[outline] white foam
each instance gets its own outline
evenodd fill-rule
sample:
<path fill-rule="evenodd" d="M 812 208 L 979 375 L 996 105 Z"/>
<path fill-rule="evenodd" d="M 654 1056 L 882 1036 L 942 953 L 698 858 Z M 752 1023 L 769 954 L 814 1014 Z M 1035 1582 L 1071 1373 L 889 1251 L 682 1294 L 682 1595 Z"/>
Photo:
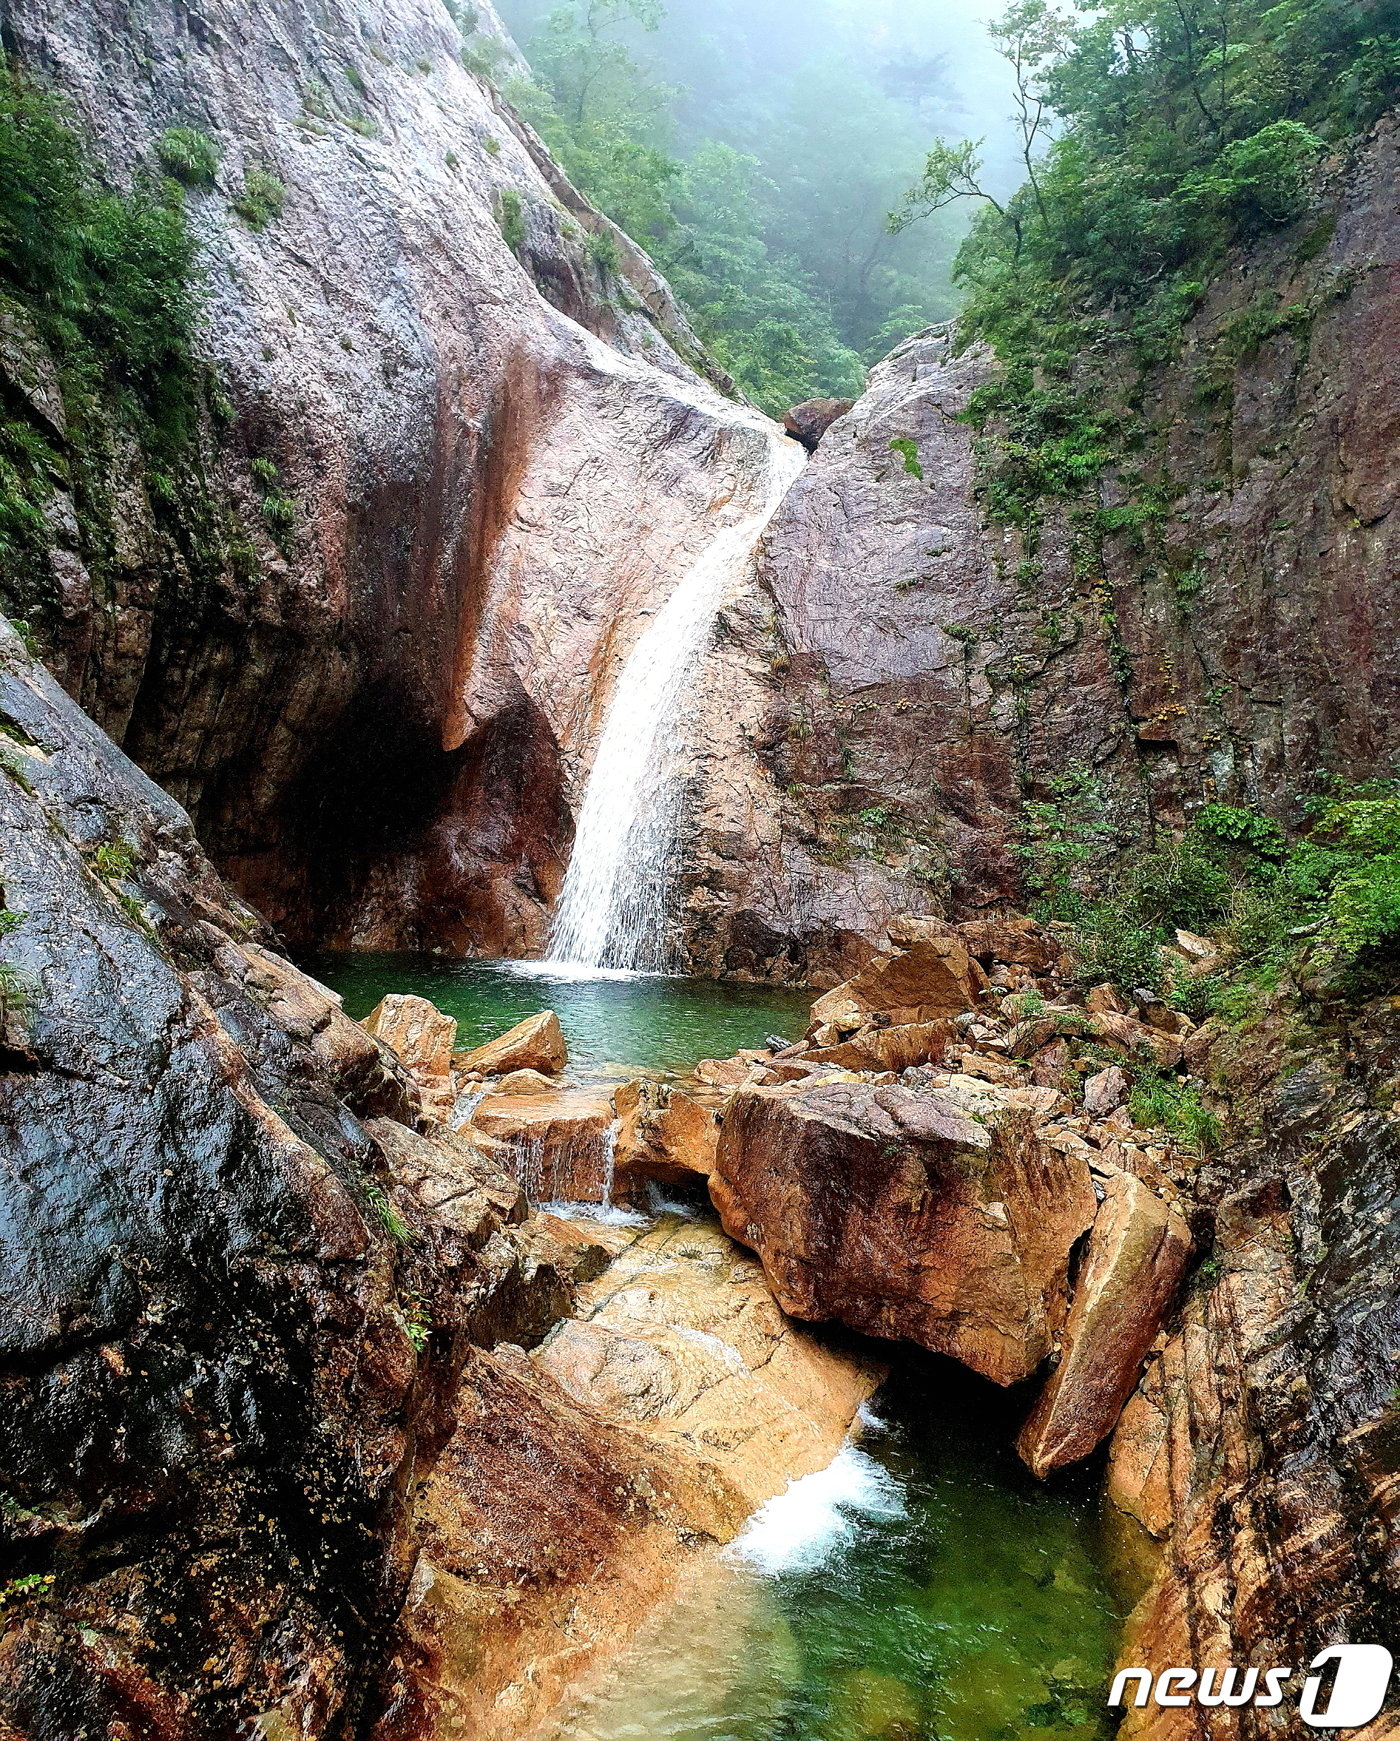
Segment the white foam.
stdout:
<path fill-rule="evenodd" d="M 729 1556 L 743 1560 L 765 1575 L 813 1569 L 858 1531 L 862 1518 L 889 1519 L 907 1515 L 899 1483 L 866 1454 L 847 1441 L 828 1468 L 790 1483 L 785 1492 L 768 1501 L 754 1516 L 743 1533 L 725 1550 Z"/>
<path fill-rule="evenodd" d="M 569 1221 L 592 1221 L 614 1226 L 638 1227 L 650 1225 L 652 1219 L 649 1215 L 618 1206 L 584 1202 L 553 1201 L 538 1204 L 538 1213 L 547 1214 Z"/>

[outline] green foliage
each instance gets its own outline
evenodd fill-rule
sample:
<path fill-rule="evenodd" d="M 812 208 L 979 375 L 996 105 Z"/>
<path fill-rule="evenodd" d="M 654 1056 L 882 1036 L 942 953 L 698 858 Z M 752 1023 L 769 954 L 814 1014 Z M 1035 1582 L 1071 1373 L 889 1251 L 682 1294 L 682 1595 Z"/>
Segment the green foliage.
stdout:
<path fill-rule="evenodd" d="M 1219 1119 L 1203 1102 L 1199 1087 L 1189 1080 L 1142 1065 L 1134 1067 L 1128 1107 L 1133 1123 L 1142 1128 L 1158 1127 L 1168 1132 L 1186 1146 L 1200 1153 L 1209 1153 L 1219 1146 L 1222 1131 Z"/>
<path fill-rule="evenodd" d="M 6 908 L 0 908 L 0 938 L 7 936 L 21 925 L 26 915 Z"/>
<path fill-rule="evenodd" d="M 1071 365 L 1109 342 L 1127 346 L 1145 367 L 1167 359 L 1231 243 L 1295 223 L 1306 216 L 1312 171 L 1326 148 L 1374 120 L 1400 89 L 1400 0 L 1112 0 L 1073 23 L 1045 0 L 1017 0 L 992 31 L 1011 68 L 1026 180 L 1010 200 L 992 200 L 981 182 L 977 146 L 939 139 L 892 225 L 902 227 L 954 200 L 976 200 L 981 208 L 958 258 L 955 275 L 968 287 L 965 334 L 990 340 L 1009 367 L 1005 380 L 973 406 L 972 418 L 990 437 L 983 450 L 995 518 L 1028 525 L 1038 498 L 1084 492 L 1133 433 L 1104 420 L 1069 379 Z M 1304 330 L 1312 312 L 1267 310 L 1267 331 Z M 1317 249 L 1316 224 L 1298 250 Z"/>
<path fill-rule="evenodd" d="M 136 873 L 137 861 L 134 849 L 125 841 L 99 843 L 91 856 L 91 864 L 97 875 L 109 882 L 128 880 Z"/>
<path fill-rule="evenodd" d="M 1024 880 L 1031 897 L 1048 917 L 1061 919 L 1083 915 L 1085 892 L 1093 887 L 1093 871 L 1104 862 L 1111 851 L 1115 836 L 1107 796 L 1097 775 L 1084 764 L 1075 764 L 1047 785 L 1047 798 L 1024 802 L 1020 835 L 1014 850 L 1022 863 Z"/>
<path fill-rule="evenodd" d="M 605 277 L 615 275 L 620 268 L 621 257 L 615 236 L 606 230 L 589 233 L 587 245 L 589 255 Z"/>
<path fill-rule="evenodd" d="M 50 1591 L 56 1580 L 55 1574 L 35 1574 L 16 1576 L 0 1585 L 0 1610 L 24 1599 L 41 1597 Z"/>
<path fill-rule="evenodd" d="M 1210 804 L 1198 813 L 1179 841 L 1115 858 L 1096 784 L 1080 770 L 1071 770 L 1050 802 L 1027 803 L 1019 849 L 1037 912 L 1067 922 L 1082 984 L 1107 981 L 1164 992 L 1171 1004 L 1197 1021 L 1214 1014 L 1235 1020 L 1247 1018 L 1260 988 L 1275 985 L 1284 974 L 1323 974 L 1337 991 L 1362 990 L 1395 977 L 1400 959 L 1400 781 L 1383 780 L 1352 788 L 1333 781 L 1326 795 L 1311 802 L 1306 833 L 1290 840 L 1274 820 L 1241 806 Z M 1214 936 L 1227 965 L 1205 977 L 1191 977 L 1181 968 L 1164 970 L 1162 946 L 1172 942 L 1177 927 Z"/>
<path fill-rule="evenodd" d="M 286 186 L 274 173 L 255 165 L 246 170 L 242 192 L 233 203 L 233 208 L 251 230 L 259 232 L 282 213 L 286 199 Z"/>
<path fill-rule="evenodd" d="M 521 194 L 515 189 L 504 189 L 500 196 L 499 227 L 508 247 L 517 255 L 523 246 L 526 234 Z"/>
<path fill-rule="evenodd" d="M 408 1244 L 413 1236 L 411 1227 L 394 1208 L 380 1185 L 371 1179 L 362 1182 L 362 1189 L 370 1210 L 392 1239 L 401 1244 Z"/>
<path fill-rule="evenodd" d="M 70 490 L 78 513 L 79 551 L 99 596 L 116 583 L 120 561 L 114 524 L 114 481 L 132 473 L 162 505 L 161 534 L 180 573 L 203 580 L 219 567 L 218 537 L 211 532 L 200 448 L 205 371 L 195 359 L 192 340 L 198 309 L 196 250 L 173 182 L 141 181 L 125 196 L 99 186 L 61 103 L 13 67 L 0 61 L 0 297 L 16 344 L 41 348 L 57 368 L 66 428 L 61 440 L 48 421 L 27 411 L 0 422 L 0 607 L 44 630 L 58 612 L 47 555 L 54 536 L 46 508 L 57 485 Z"/>
<path fill-rule="evenodd" d="M 911 438 L 894 438 L 888 443 L 890 451 L 902 455 L 904 472 L 922 481 L 924 477 L 923 469 L 918 457 L 918 446 L 916 441 Z"/>
<path fill-rule="evenodd" d="M 882 357 L 894 342 L 954 311 L 947 280 L 955 245 L 948 224 L 934 222 L 900 238 L 885 232 L 882 211 L 907 180 L 922 143 L 908 107 L 861 77 L 849 63 L 811 62 L 797 79 L 778 78 L 737 117 L 734 80 L 760 76 L 733 61 L 734 36 L 749 25 L 743 14 L 714 20 L 701 7 L 641 0 L 565 0 L 542 16 L 521 4 L 519 26 L 535 78 L 508 82 L 505 93 L 540 132 L 577 186 L 656 259 L 674 287 L 703 343 L 750 397 L 772 413 L 813 395 L 854 396 L 864 387 L 864 358 Z M 688 84 L 695 71 L 696 30 L 706 39 L 702 53 L 728 57 L 729 74 L 710 99 L 709 111 L 735 138 L 695 135 L 682 155 L 675 137 L 696 106 L 695 94 L 659 75 L 668 54 L 676 55 Z M 923 84 L 937 83 L 936 68 L 923 67 Z"/>
<path fill-rule="evenodd" d="M 157 152 L 161 163 L 168 173 L 186 187 L 208 189 L 213 187 L 221 159 L 221 153 L 217 143 L 199 130 L 191 127 L 177 126 L 165 130 L 158 139 Z"/>
<path fill-rule="evenodd" d="M 1108 982 L 1132 989 L 1160 990 L 1163 983 L 1163 968 L 1159 953 L 1161 938 L 1159 928 L 1143 917 L 1129 900 L 1119 898 L 1083 904 L 1071 919 L 1069 942 L 1076 964 L 1076 975 L 1080 983 L 1087 986 Z"/>

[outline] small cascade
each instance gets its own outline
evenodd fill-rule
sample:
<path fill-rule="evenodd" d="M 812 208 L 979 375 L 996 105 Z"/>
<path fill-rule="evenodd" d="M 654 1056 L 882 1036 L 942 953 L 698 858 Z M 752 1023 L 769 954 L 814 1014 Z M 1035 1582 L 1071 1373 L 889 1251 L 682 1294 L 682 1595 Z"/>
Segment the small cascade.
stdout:
<path fill-rule="evenodd" d="M 681 792 L 675 763 L 684 746 L 681 703 L 725 592 L 751 560 L 758 541 L 805 461 L 800 445 L 774 433 L 770 438 L 763 505 L 757 512 L 719 531 L 684 576 L 633 649 L 617 682 L 579 813 L 573 851 L 556 912 L 549 960 L 556 965 L 663 972 L 673 968 L 667 931 L 669 892 L 674 879 Z"/>
<path fill-rule="evenodd" d="M 612 1197 L 615 1183 L 616 1151 L 621 1122 L 619 1118 L 614 1118 L 603 1135 L 603 1184 L 602 1209 L 605 1214 L 613 1209 Z"/>
<path fill-rule="evenodd" d="M 538 1135 L 520 1135 L 511 1139 L 516 1179 L 531 1206 L 543 1203 L 552 1192 L 554 1167 L 549 1168 L 549 1190 L 546 1189 L 545 1172 L 545 1139 Z"/>

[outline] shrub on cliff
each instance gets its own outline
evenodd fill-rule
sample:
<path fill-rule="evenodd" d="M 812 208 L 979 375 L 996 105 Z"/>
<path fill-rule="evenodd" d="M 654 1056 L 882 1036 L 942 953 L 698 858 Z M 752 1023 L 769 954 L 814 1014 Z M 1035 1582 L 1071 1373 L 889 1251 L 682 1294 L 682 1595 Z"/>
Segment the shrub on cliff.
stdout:
<path fill-rule="evenodd" d="M 204 489 L 192 456 L 200 421 L 203 376 L 193 356 L 193 333 L 199 308 L 196 249 L 180 203 L 154 173 L 127 195 L 112 193 L 98 183 L 63 103 L 11 65 L 0 61 L 0 304 L 23 373 L 54 381 L 63 406 L 47 412 L 16 399 L 15 410 L 0 426 L 0 604 L 41 624 L 54 605 L 43 589 L 52 530 L 43 510 L 58 482 L 71 491 L 78 510 L 83 559 L 97 582 L 113 551 L 109 506 L 122 452 L 143 456 L 147 490 L 182 534 L 200 522 Z M 189 530 L 181 560 L 186 568 L 198 565 L 195 534 Z"/>

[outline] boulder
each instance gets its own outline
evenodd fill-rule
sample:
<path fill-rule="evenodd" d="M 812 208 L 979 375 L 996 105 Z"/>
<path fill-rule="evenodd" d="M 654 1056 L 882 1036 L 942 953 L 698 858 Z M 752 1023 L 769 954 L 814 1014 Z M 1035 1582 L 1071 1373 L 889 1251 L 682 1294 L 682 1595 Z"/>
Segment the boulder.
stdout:
<path fill-rule="evenodd" d="M 1035 973 L 1053 972 L 1063 964 L 1064 952 L 1059 943 L 1045 933 L 1035 921 L 1017 914 L 966 921 L 956 926 L 956 933 L 972 956 L 984 963 L 994 962 L 1028 967 Z"/>
<path fill-rule="evenodd" d="M 938 917 L 909 914 L 901 914 L 890 921 L 885 931 L 891 945 L 896 948 L 907 948 L 918 942 L 956 936 L 959 929 L 949 921 Z"/>
<path fill-rule="evenodd" d="M 363 1021 L 363 1028 L 397 1055 L 422 1092 L 424 1115 L 441 1120 L 447 1117 L 456 1098 L 451 1069 L 458 1022 L 435 1007 L 429 1000 L 410 994 L 388 994 Z"/>
<path fill-rule="evenodd" d="M 1069 1250 L 1094 1218 L 1096 1199 L 1084 1159 L 1060 1154 L 1038 1139 L 1033 1113 L 1007 1109 L 992 1086 L 956 1077 L 979 1112 L 971 1117 L 949 1092 L 857 1082 L 739 1090 L 731 1101 L 721 1133 L 711 1194 L 728 1232 L 757 1251 L 780 1305 L 799 1318 L 834 1318 L 866 1334 L 907 1339 L 956 1358 L 1000 1384 L 1025 1379 L 1046 1355 L 1067 1303 Z"/>
<path fill-rule="evenodd" d="M 577 1312 L 540 1347 L 533 1359 L 575 1400 L 673 1450 L 682 1464 L 693 1458 L 714 1470 L 717 1483 L 737 1485 L 752 1509 L 784 1488 L 790 1479 L 827 1468 L 859 1407 L 884 1374 L 872 1361 L 827 1347 L 783 1315 L 766 1287 L 761 1267 L 712 1226 L 663 1218 L 628 1245 L 598 1281 L 579 1290 Z"/>
<path fill-rule="evenodd" d="M 607 1093 L 558 1089 L 538 1095 L 492 1093 L 476 1105 L 469 1128 L 506 1143 L 504 1165 L 532 1202 L 604 1202 L 613 1154 L 613 1105 Z"/>
<path fill-rule="evenodd" d="M 537 1096 L 555 1093 L 559 1085 L 535 1069 L 524 1068 L 515 1070 L 500 1078 L 493 1086 L 492 1093 L 499 1095 L 522 1094 Z"/>
<path fill-rule="evenodd" d="M 1129 1058 L 1150 1060 L 1162 1069 L 1173 1069 L 1183 1060 L 1182 1042 L 1174 1035 L 1164 1033 L 1128 1015 L 1121 1015 L 1105 1009 L 1092 1013 L 1088 1022 L 1090 1032 Z"/>
<path fill-rule="evenodd" d="M 890 1026 L 952 1021 L 959 1013 L 972 1008 L 988 980 L 957 938 L 932 936 L 896 953 L 878 956 L 856 976 L 824 994 L 812 1005 L 809 1036 L 830 1025 L 847 1032 L 859 1029 L 874 1014 L 888 1015 Z"/>
<path fill-rule="evenodd" d="M 1114 1171 L 1104 1181 L 1105 1196 L 1095 1219 L 1064 1332 L 1062 1357 L 1040 1395 L 1016 1442 L 1020 1456 L 1037 1476 L 1084 1458 L 1111 1432 L 1136 1385 L 1147 1354 L 1175 1298 L 1190 1251 L 1190 1232 L 1182 1216 L 1130 1173 Z"/>
<path fill-rule="evenodd" d="M 708 1179 L 714 1168 L 720 1122 L 719 1109 L 665 1082 L 644 1079 L 624 1084 L 613 1095 L 619 1125 L 616 1148 L 616 1170 L 674 1183 L 700 1176 Z"/>
<path fill-rule="evenodd" d="M 521 1069 L 535 1069 L 547 1075 L 557 1074 L 568 1062 L 567 1044 L 554 1011 L 545 1010 L 520 1022 L 492 1041 L 454 1056 L 452 1065 L 460 1072 L 478 1072 L 484 1075 L 503 1075 Z"/>
<path fill-rule="evenodd" d="M 836 1045 L 812 1049 L 804 1055 L 807 1063 L 832 1063 L 853 1071 L 902 1071 L 907 1068 L 939 1059 L 953 1030 L 949 1022 L 923 1022 L 870 1029 Z"/>
<path fill-rule="evenodd" d="M 805 401 L 791 408 L 785 413 L 783 421 L 787 433 L 802 444 L 809 452 L 814 451 L 831 425 L 852 409 L 855 400 L 823 397 Z"/>
<path fill-rule="evenodd" d="M 753 1068 L 751 1063 L 737 1057 L 723 1060 L 703 1059 L 696 1064 L 692 1073 L 698 1082 L 714 1087 L 736 1087 L 747 1081 Z"/>
<path fill-rule="evenodd" d="M 1128 1093 L 1128 1080 L 1124 1071 L 1116 1065 L 1107 1067 L 1088 1078 L 1084 1086 L 1084 1110 L 1095 1117 L 1105 1117 L 1124 1104 Z"/>

